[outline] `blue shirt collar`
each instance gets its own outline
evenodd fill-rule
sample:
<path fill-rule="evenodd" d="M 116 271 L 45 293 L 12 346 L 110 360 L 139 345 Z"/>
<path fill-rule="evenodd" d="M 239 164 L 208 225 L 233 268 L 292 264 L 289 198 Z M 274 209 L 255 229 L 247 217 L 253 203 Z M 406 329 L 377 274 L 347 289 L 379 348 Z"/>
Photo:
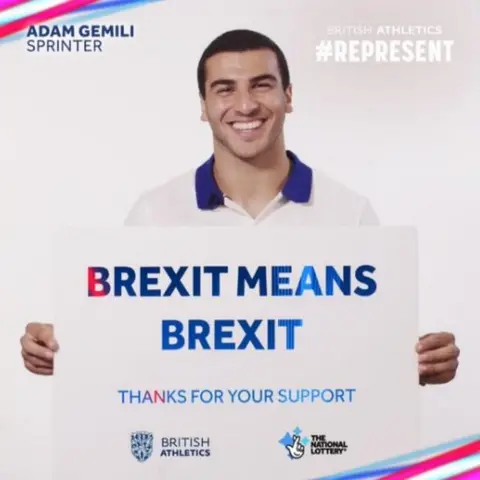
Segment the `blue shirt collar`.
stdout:
<path fill-rule="evenodd" d="M 313 175 L 312 169 L 308 166 L 300 161 L 296 155 L 287 149 L 286 153 L 291 162 L 291 169 L 289 175 L 282 191 L 282 193 L 286 199 L 296 203 L 307 203 L 310 199 L 312 189 Z M 199 209 L 206 210 L 212 210 L 224 204 L 224 195 L 218 186 L 213 173 L 214 156 L 212 155 L 208 160 L 197 168 L 195 178 L 195 184 L 197 204 Z"/>

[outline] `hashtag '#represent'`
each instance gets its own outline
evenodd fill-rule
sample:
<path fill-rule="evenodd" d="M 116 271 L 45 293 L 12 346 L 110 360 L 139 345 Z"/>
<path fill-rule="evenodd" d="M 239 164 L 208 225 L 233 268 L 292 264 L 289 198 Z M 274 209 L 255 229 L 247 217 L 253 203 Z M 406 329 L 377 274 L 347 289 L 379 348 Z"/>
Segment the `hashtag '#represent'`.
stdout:
<path fill-rule="evenodd" d="M 320 44 L 316 46 L 316 61 L 319 62 L 326 62 L 333 54 L 333 49 L 332 45 L 331 40 L 322 40 Z"/>

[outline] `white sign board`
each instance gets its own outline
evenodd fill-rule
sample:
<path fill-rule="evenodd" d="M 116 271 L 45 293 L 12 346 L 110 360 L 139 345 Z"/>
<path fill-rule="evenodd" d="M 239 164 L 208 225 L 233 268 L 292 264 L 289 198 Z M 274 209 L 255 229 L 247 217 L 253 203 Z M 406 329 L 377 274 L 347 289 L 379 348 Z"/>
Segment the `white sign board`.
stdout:
<path fill-rule="evenodd" d="M 170 229 L 131 228 L 114 230 L 66 231 L 60 234 L 55 245 L 56 310 L 55 333 L 61 347 L 55 362 L 54 389 L 54 480 L 262 479 L 297 480 L 317 478 L 414 450 L 417 446 L 419 429 L 419 391 L 415 347 L 418 336 L 417 317 L 417 242 L 415 230 L 403 228 L 309 229 L 216 228 Z"/>

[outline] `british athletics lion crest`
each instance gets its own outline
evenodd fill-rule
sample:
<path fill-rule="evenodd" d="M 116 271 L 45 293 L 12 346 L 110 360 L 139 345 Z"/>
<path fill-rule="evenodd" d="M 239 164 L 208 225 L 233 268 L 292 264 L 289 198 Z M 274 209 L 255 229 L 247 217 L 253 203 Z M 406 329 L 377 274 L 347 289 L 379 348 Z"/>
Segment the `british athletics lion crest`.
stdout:
<path fill-rule="evenodd" d="M 153 434 L 149 432 L 143 431 L 131 432 L 131 452 L 136 459 L 140 462 L 144 462 L 148 460 L 151 456 L 153 452 Z"/>

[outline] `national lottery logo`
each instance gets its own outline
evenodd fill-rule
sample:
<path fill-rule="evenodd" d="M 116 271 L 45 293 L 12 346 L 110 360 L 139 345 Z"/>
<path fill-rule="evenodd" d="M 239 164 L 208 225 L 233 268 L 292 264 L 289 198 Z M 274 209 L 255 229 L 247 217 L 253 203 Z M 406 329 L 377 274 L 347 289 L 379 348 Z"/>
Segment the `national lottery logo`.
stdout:
<path fill-rule="evenodd" d="M 308 437 L 302 435 L 302 430 L 297 426 L 292 433 L 288 432 L 278 441 L 283 446 L 284 446 L 287 454 L 290 459 L 295 460 L 301 459 L 304 456 L 306 447 L 310 441 Z"/>
<path fill-rule="evenodd" d="M 332 439 L 324 434 L 311 434 L 310 451 L 311 455 L 341 455 L 348 450 L 348 445 L 346 441 L 334 438 Z"/>
<path fill-rule="evenodd" d="M 340 439 L 332 439 L 325 434 L 315 434 L 305 435 L 301 428 L 297 427 L 291 432 L 286 432 L 279 442 L 290 460 L 298 460 L 304 458 L 308 454 L 312 456 L 329 455 L 341 455 L 347 452 L 348 448 L 347 441 Z"/>
<path fill-rule="evenodd" d="M 26 33 L 26 50 L 30 53 L 100 53 L 104 52 L 108 42 L 114 39 L 119 40 L 133 39 L 135 36 L 135 30 L 134 25 L 104 25 L 82 24 L 80 25 L 55 25 L 51 26 L 43 25 L 33 25 L 29 27 Z"/>

